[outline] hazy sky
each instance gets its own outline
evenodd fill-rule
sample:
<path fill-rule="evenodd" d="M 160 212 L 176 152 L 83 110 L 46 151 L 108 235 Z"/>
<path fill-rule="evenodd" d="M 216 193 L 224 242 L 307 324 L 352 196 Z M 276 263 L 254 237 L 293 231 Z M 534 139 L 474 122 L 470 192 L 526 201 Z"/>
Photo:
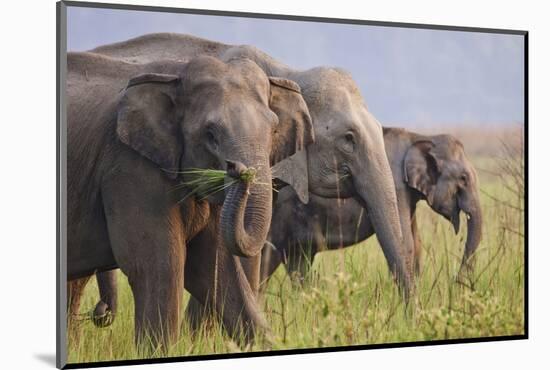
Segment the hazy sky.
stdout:
<path fill-rule="evenodd" d="M 68 50 L 81 51 L 153 32 L 170 32 L 185 33 L 231 44 L 251 44 L 294 68 L 303 69 L 321 65 L 338 66 L 351 72 L 370 109 L 384 125 L 398 125 L 407 127 L 442 124 L 500 124 L 523 123 L 524 97 L 524 36 L 370 26 L 196 15 L 68 7 Z"/>

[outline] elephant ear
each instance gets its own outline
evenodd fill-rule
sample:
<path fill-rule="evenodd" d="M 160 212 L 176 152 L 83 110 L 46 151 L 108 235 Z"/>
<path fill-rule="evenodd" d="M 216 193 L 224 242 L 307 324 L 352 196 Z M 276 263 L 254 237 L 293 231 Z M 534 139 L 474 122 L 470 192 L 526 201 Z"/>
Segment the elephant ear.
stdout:
<path fill-rule="evenodd" d="M 305 204 L 309 203 L 308 180 L 307 153 L 305 149 L 298 152 L 292 156 L 278 163 L 272 167 L 272 175 L 274 179 L 277 179 L 291 186 L 296 193 L 301 202 Z"/>
<path fill-rule="evenodd" d="M 426 198 L 429 204 L 433 206 L 434 192 L 436 183 L 439 176 L 439 170 L 436 158 L 431 154 L 434 147 L 434 143 L 427 139 L 422 139 L 415 142 L 407 151 L 404 161 L 404 178 L 406 183 L 411 187 L 422 193 Z"/>
<path fill-rule="evenodd" d="M 164 169 L 170 178 L 176 178 L 183 147 L 177 127 L 175 98 L 178 84 L 180 80 L 177 75 L 156 74 L 148 73 L 132 78 L 128 84 L 118 107 L 116 132 L 120 140 L 143 156 L 152 161 Z"/>
<path fill-rule="evenodd" d="M 300 87 L 294 82 L 283 78 L 269 77 L 271 88 L 269 104 L 271 109 L 279 118 L 277 125 L 273 127 L 272 138 L 272 148 L 270 160 L 273 167 L 272 172 L 274 177 L 291 186 L 296 192 L 300 200 L 304 203 L 308 203 L 308 179 L 306 147 L 314 141 L 314 133 L 310 114 L 306 104 L 301 94 Z"/>

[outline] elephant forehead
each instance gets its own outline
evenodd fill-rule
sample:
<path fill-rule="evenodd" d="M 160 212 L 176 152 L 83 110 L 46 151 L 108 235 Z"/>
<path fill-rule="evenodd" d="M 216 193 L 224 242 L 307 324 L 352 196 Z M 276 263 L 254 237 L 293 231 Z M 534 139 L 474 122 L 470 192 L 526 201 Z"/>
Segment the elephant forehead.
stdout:
<path fill-rule="evenodd" d="M 350 73 L 342 69 L 333 67 L 316 67 L 304 72 L 301 79 L 302 81 L 301 85 L 308 86 L 311 88 L 324 90 L 342 88 L 354 94 L 360 95 L 359 90 Z"/>
<path fill-rule="evenodd" d="M 438 135 L 431 138 L 435 145 L 431 152 L 433 156 L 440 160 L 448 162 L 456 162 L 456 166 L 460 166 L 463 170 L 465 167 L 469 167 L 469 162 L 466 156 L 463 145 L 459 140 L 454 137 L 450 135 Z"/>
<path fill-rule="evenodd" d="M 452 178 L 460 176 L 463 173 L 464 169 L 464 164 L 458 161 L 454 160 L 449 160 L 444 162 L 444 165 L 442 169 L 443 175 L 446 175 L 452 177 Z"/>
<path fill-rule="evenodd" d="M 349 98 L 342 94 L 343 98 L 341 97 L 330 100 L 317 109 L 310 111 L 314 119 L 315 129 L 321 132 L 330 132 L 346 130 L 352 130 L 360 134 L 367 129 L 370 133 L 371 129 L 379 130 L 382 136 L 382 131 L 381 126 L 374 116 L 367 111 L 365 105 L 360 101 Z"/>
<path fill-rule="evenodd" d="M 202 56 L 193 59 L 188 63 L 183 74 L 185 84 L 190 88 L 196 89 L 206 87 L 213 89 L 224 89 L 231 93 L 235 93 L 239 90 L 250 91 L 255 91 L 260 95 L 264 95 L 267 102 L 267 94 L 269 90 L 269 82 L 267 76 L 255 63 L 248 59 L 235 59 L 225 62 L 215 58 L 207 56 Z"/>
<path fill-rule="evenodd" d="M 320 122 L 341 124 L 341 122 L 359 122 L 365 119 L 365 113 L 366 109 L 361 99 L 359 99 L 344 88 L 334 88 L 329 90 L 325 90 L 312 94 L 308 91 L 304 96 L 305 100 L 312 115 Z"/>
<path fill-rule="evenodd" d="M 222 81 L 222 91 L 226 100 L 232 100 L 233 98 L 250 100 L 249 99 L 259 102 L 267 107 L 269 100 L 269 82 L 266 76 L 243 74 L 245 73 L 236 73 L 228 75 L 226 79 Z"/>
<path fill-rule="evenodd" d="M 269 96 L 267 87 L 262 88 L 259 84 L 252 84 L 241 76 L 230 76 L 227 74 L 220 78 L 214 78 L 210 76 L 202 76 L 191 81 L 184 82 L 182 88 L 183 94 L 182 98 L 191 103 L 187 109 L 194 110 L 208 109 L 216 111 L 227 109 L 232 109 L 243 108 L 242 106 L 251 104 L 255 109 L 259 105 L 267 108 Z"/>
<path fill-rule="evenodd" d="M 318 67 L 307 71 L 297 78 L 304 96 L 309 96 L 311 100 L 315 100 L 323 105 L 332 104 L 336 104 L 350 100 L 357 99 L 362 99 L 359 89 L 350 75 L 345 71 L 337 68 L 327 67 Z"/>
<path fill-rule="evenodd" d="M 238 95 L 231 95 L 229 96 L 225 96 L 222 102 L 210 101 L 205 107 L 204 111 L 206 115 L 206 120 L 210 122 L 218 123 L 222 124 L 232 122 L 237 122 L 244 119 L 252 119 L 257 122 L 268 121 L 269 124 L 275 124 L 276 117 L 272 114 L 270 114 L 269 108 L 260 103 Z"/>
<path fill-rule="evenodd" d="M 463 158 L 444 161 L 441 170 L 442 172 L 441 177 L 448 181 L 455 181 L 459 178 L 466 173 L 468 174 L 468 181 L 473 184 L 477 183 L 477 174 L 473 165 L 464 157 Z"/>
<path fill-rule="evenodd" d="M 232 59 L 227 62 L 227 65 L 230 71 L 229 76 L 231 81 L 248 86 L 250 88 L 256 87 L 266 92 L 269 90 L 269 81 L 267 76 L 265 73 L 256 63 L 249 59 L 245 58 L 238 58 L 236 59 Z"/>

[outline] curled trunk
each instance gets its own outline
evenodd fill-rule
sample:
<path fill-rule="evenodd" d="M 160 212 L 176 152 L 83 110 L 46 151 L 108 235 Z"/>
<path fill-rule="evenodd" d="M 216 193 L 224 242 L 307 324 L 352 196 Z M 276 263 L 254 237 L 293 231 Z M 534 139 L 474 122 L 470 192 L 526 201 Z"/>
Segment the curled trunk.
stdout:
<path fill-rule="evenodd" d="M 221 235 L 224 245 L 232 254 L 243 257 L 251 257 L 259 254 L 265 242 L 271 221 L 272 206 L 271 173 L 267 163 L 257 172 L 254 182 L 239 181 L 228 189 L 221 213 Z M 228 162 L 228 172 L 234 171 L 236 166 L 239 173 L 247 168 L 240 163 Z"/>

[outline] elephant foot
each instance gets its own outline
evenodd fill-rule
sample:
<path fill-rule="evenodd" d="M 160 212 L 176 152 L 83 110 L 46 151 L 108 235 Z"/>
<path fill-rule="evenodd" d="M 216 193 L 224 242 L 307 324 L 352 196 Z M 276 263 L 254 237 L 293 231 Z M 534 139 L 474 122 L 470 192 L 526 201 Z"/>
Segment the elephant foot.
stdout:
<path fill-rule="evenodd" d="M 270 329 L 266 327 L 254 328 L 256 329 L 246 328 L 242 328 L 237 332 L 229 330 L 228 331 L 234 342 L 244 351 L 249 351 L 254 346 L 255 346 L 264 350 L 268 350 L 272 348 L 276 342 L 275 338 L 272 333 Z"/>
<path fill-rule="evenodd" d="M 260 349 L 264 351 L 268 351 L 272 350 L 275 346 L 276 341 L 273 336 L 271 332 L 267 332 L 260 335 L 256 335 L 254 341 L 247 341 L 235 339 L 231 339 L 226 343 L 231 352 L 248 352 L 253 350 L 253 346 Z"/>
<path fill-rule="evenodd" d="M 92 321 L 96 327 L 103 328 L 109 326 L 113 323 L 115 316 L 108 304 L 102 301 L 99 301 L 91 315 Z"/>
<path fill-rule="evenodd" d="M 214 322 L 215 318 L 211 308 L 209 305 L 202 305 L 198 300 L 193 297 L 191 297 L 186 308 L 185 313 L 185 318 L 184 322 L 186 322 L 189 329 L 191 335 L 194 336 L 201 332 L 209 332 L 214 330 Z"/>
<path fill-rule="evenodd" d="M 475 280 L 474 276 L 473 271 L 472 271 L 468 269 L 461 269 L 455 278 L 455 282 L 460 285 L 473 291 L 475 290 Z"/>

